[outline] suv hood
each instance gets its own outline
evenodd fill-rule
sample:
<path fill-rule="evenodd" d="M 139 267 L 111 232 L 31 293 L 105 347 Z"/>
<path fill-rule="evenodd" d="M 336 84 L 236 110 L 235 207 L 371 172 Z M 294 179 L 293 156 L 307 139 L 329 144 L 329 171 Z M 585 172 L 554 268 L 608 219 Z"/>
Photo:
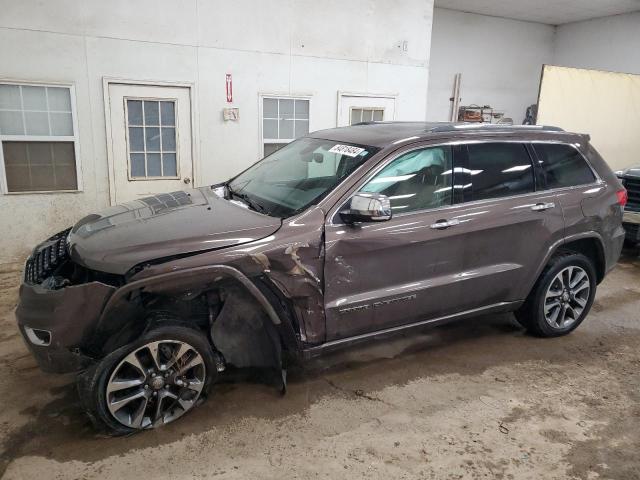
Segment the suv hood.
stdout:
<path fill-rule="evenodd" d="M 209 186 L 144 198 L 112 207 L 98 214 L 90 214 L 79 221 L 72 229 L 69 235 L 69 249 L 71 257 L 74 261 L 91 269 L 109 273 L 124 274 L 137 264 L 170 256 L 192 254 L 255 241 L 275 233 L 281 225 L 281 219 L 258 213 L 234 202 L 218 197 Z"/>

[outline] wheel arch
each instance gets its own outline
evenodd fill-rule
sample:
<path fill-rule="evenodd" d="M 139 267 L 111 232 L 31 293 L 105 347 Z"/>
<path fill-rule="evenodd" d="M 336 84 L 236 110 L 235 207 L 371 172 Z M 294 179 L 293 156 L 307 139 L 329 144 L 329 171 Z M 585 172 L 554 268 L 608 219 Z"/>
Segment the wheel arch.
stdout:
<path fill-rule="evenodd" d="M 288 310 L 276 287 L 271 285 L 267 278 L 250 278 L 234 267 L 226 265 L 209 265 L 160 274 L 155 276 L 132 281 L 115 291 L 106 302 L 94 330 L 92 345 L 102 346 L 101 356 L 131 341 L 149 328 L 153 321 L 163 321 L 163 313 L 169 319 L 173 312 L 167 310 L 149 311 L 140 306 L 140 296 L 170 298 L 187 295 L 207 295 L 211 292 L 218 292 L 224 288 L 231 292 L 242 292 L 250 298 L 252 311 L 265 317 L 264 332 L 274 344 L 278 339 L 282 344 L 275 345 L 274 364 L 282 365 L 280 351 L 284 345 L 285 350 L 299 357 L 300 349 L 295 332 L 293 312 Z M 210 333 L 214 320 L 212 312 L 205 330 Z"/>
<path fill-rule="evenodd" d="M 569 251 L 583 254 L 593 262 L 596 273 L 596 282 L 599 284 L 604 277 L 606 270 L 603 241 L 600 235 L 596 232 L 591 231 L 562 238 L 554 243 L 549 247 L 543 260 L 538 266 L 533 276 L 522 293 L 521 302 L 525 301 L 535 286 L 543 271 L 553 257 L 560 253 Z"/>

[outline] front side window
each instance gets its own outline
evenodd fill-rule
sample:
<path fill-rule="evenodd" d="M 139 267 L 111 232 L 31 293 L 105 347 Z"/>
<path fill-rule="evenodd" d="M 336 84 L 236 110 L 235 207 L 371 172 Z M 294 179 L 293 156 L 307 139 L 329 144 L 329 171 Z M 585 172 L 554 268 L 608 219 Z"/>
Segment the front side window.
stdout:
<path fill-rule="evenodd" d="M 390 198 L 393 213 L 402 213 L 440 207 L 451 203 L 452 189 L 452 155 L 450 146 L 441 146 L 412 151 L 404 154 L 394 160 L 385 167 L 359 191 L 383 194 Z"/>
<path fill-rule="evenodd" d="M 309 132 L 309 111 L 310 103 L 309 99 L 299 98 L 262 97 L 262 120 L 263 152 L 265 157 L 297 138 L 307 135 Z"/>
<path fill-rule="evenodd" d="M 335 141 L 305 137 L 290 143 L 252 166 L 226 184 L 231 197 L 237 197 L 267 214 L 280 217 L 288 217 L 319 201 L 357 168 L 380 149 L 363 145 L 341 144 Z"/>
<path fill-rule="evenodd" d="M 74 129 L 74 113 L 72 108 L 71 87 L 0 83 L 0 159 L 4 170 L 7 193 L 78 190 L 78 179 L 76 161 L 76 133 Z"/>
<path fill-rule="evenodd" d="M 481 143 L 477 144 L 469 144 L 467 148 L 468 154 L 467 177 L 470 181 L 464 187 L 465 201 L 505 197 L 532 192 L 535 190 L 534 175 L 531 160 L 525 146 L 519 143 Z"/>
<path fill-rule="evenodd" d="M 534 144 L 534 148 L 540 160 L 541 167 L 545 175 L 547 188 L 557 188 L 588 184 L 595 181 L 595 177 L 592 171 L 578 150 L 569 145 L 548 143 L 549 144 Z"/>

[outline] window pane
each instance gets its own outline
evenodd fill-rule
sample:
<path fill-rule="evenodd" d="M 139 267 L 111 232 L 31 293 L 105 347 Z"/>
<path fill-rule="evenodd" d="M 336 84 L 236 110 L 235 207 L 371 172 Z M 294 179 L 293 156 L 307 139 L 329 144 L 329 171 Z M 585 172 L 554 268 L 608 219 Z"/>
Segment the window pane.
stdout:
<path fill-rule="evenodd" d="M 21 112 L 5 111 L 0 111 L 0 134 L 5 135 L 24 135 L 24 131 L 22 114 Z"/>
<path fill-rule="evenodd" d="M 27 145 L 28 156 L 29 162 L 31 166 L 51 166 L 53 162 L 52 161 L 52 144 L 48 142 L 32 142 Z"/>
<path fill-rule="evenodd" d="M 278 139 L 278 120 L 268 120 L 264 119 L 263 122 L 263 138 L 268 139 Z"/>
<path fill-rule="evenodd" d="M 151 177 L 158 176 L 162 176 L 161 169 L 161 157 L 159 153 L 148 153 L 147 156 L 147 176 Z"/>
<path fill-rule="evenodd" d="M 25 112 L 24 115 L 27 135 L 49 135 L 49 125 L 48 114 L 45 112 Z"/>
<path fill-rule="evenodd" d="M 63 190 L 77 190 L 77 179 L 75 163 L 75 154 L 73 142 L 13 142 L 5 141 L 2 145 L 4 153 L 8 192 L 48 191 Z"/>
<path fill-rule="evenodd" d="M 159 102 L 155 101 L 144 101 L 144 111 L 145 125 L 149 125 L 158 126 L 159 124 Z"/>
<path fill-rule="evenodd" d="M 293 118 L 294 108 L 294 100 L 290 99 L 279 99 L 279 118 L 289 119 Z"/>
<path fill-rule="evenodd" d="M 71 108 L 70 91 L 68 88 L 52 87 L 47 87 L 47 92 L 49 104 L 49 111 L 58 111 L 71 112 Z"/>
<path fill-rule="evenodd" d="M 20 87 L 16 85 L 10 85 L 0 84 L 0 109 L 6 109 L 21 110 L 20 91 Z"/>
<path fill-rule="evenodd" d="M 371 180 L 368 184 L 361 188 L 362 191 L 380 193 L 388 196 L 391 202 L 392 210 L 398 213 L 434 208 L 451 204 L 452 175 L 446 173 L 452 170 L 452 157 L 450 147 L 434 147 L 410 152 L 401 156 L 388 165 Z"/>
<path fill-rule="evenodd" d="M 295 100 L 295 119 L 309 119 L 309 100 Z"/>
<path fill-rule="evenodd" d="M 143 125 L 142 114 L 142 102 L 137 100 L 127 100 L 128 118 L 128 125 Z"/>
<path fill-rule="evenodd" d="M 160 129 L 157 127 L 153 127 L 149 128 L 145 128 L 146 140 L 146 151 L 160 151 Z"/>
<path fill-rule="evenodd" d="M 4 142 L 3 145 L 4 161 L 6 166 L 28 166 L 27 147 L 26 142 Z"/>
<path fill-rule="evenodd" d="M 276 138 L 285 139 L 294 139 L 293 128 L 293 120 L 280 120 L 279 125 L 280 130 L 279 131 L 279 137 Z"/>
<path fill-rule="evenodd" d="M 175 132 L 175 128 L 162 128 L 162 150 L 171 152 L 176 150 Z"/>
<path fill-rule="evenodd" d="M 30 172 L 31 178 L 31 189 L 34 191 L 45 191 L 54 189 L 55 183 L 51 181 L 54 176 L 54 170 L 51 162 L 45 165 L 41 165 L 36 168 L 31 168 Z"/>
<path fill-rule="evenodd" d="M 263 118 L 278 118 L 278 99 L 265 98 L 263 101 Z"/>
<path fill-rule="evenodd" d="M 296 120 L 295 123 L 295 138 L 297 138 L 308 134 L 309 130 L 309 123 L 308 121 L 300 120 Z"/>
<path fill-rule="evenodd" d="M 163 176 L 173 177 L 177 176 L 177 169 L 176 154 L 172 153 L 165 153 L 162 155 L 163 167 Z"/>
<path fill-rule="evenodd" d="M 73 136 L 73 132 L 72 113 L 61 113 L 53 112 L 49 113 L 51 125 L 51 134 L 57 136 Z"/>
<path fill-rule="evenodd" d="M 569 145 L 555 144 L 535 144 L 534 147 L 542 163 L 542 168 L 546 177 L 547 188 L 556 188 L 587 184 L 595 181 L 595 176 L 585 161 L 577 150 Z"/>
<path fill-rule="evenodd" d="M 174 102 L 170 101 L 160 102 L 161 108 L 161 119 L 162 125 L 173 126 L 175 125 L 175 106 Z"/>
<path fill-rule="evenodd" d="M 264 155 L 265 157 L 273 153 L 281 148 L 287 144 L 271 144 L 267 143 L 265 144 L 264 145 Z"/>
<path fill-rule="evenodd" d="M 515 143 L 487 143 L 483 144 L 472 144 L 468 145 L 469 164 L 467 168 L 471 171 L 472 195 L 473 200 L 502 197 L 525 193 L 534 191 L 534 184 L 532 166 L 529 156 L 523 144 Z"/>
<path fill-rule="evenodd" d="M 369 122 L 372 121 L 373 115 L 373 111 L 369 109 L 365 109 L 363 112 L 363 116 L 362 120 L 365 122 Z"/>
<path fill-rule="evenodd" d="M 131 177 L 145 177 L 145 155 L 141 153 L 131 153 L 130 158 Z"/>
<path fill-rule="evenodd" d="M 57 142 L 52 144 L 53 148 L 53 156 L 57 166 L 73 166 L 75 169 L 75 159 L 74 144 L 71 142 Z"/>
<path fill-rule="evenodd" d="M 373 114 L 373 120 L 376 121 L 382 121 L 383 119 L 383 110 L 375 110 Z"/>
<path fill-rule="evenodd" d="M 23 104 L 25 110 L 30 110 L 47 111 L 47 107 L 45 87 L 31 86 L 22 86 Z"/>
<path fill-rule="evenodd" d="M 362 120 L 362 109 L 351 108 L 351 123 L 349 124 L 353 125 L 361 122 Z"/>
<path fill-rule="evenodd" d="M 131 152 L 144 152 L 144 146 L 143 127 L 129 127 L 129 147 Z"/>

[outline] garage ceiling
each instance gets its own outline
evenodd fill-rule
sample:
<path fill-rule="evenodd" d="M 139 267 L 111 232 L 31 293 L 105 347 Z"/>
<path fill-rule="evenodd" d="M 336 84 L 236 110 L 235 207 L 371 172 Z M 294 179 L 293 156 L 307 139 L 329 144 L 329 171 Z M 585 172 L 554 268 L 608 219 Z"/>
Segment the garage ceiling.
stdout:
<path fill-rule="evenodd" d="M 460 11 L 514 19 L 557 25 L 635 11 L 640 11 L 640 0 L 507 0 L 435 0 L 435 6 Z"/>

